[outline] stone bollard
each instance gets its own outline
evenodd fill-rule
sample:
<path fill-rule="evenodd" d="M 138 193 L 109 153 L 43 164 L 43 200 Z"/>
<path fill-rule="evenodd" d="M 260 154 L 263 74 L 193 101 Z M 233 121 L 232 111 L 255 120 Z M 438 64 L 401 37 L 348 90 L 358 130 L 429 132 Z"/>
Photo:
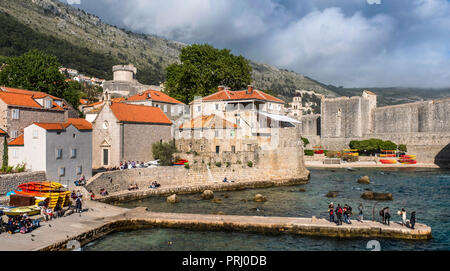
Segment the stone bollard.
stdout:
<path fill-rule="evenodd" d="M 201 196 L 201 198 L 206 200 L 207 199 L 212 199 L 214 198 L 214 194 L 212 190 L 207 190 L 203 191 L 203 192 Z"/>
<path fill-rule="evenodd" d="M 180 201 L 180 198 L 175 194 L 172 195 L 167 197 L 167 199 L 166 199 L 168 203 L 176 203 Z"/>

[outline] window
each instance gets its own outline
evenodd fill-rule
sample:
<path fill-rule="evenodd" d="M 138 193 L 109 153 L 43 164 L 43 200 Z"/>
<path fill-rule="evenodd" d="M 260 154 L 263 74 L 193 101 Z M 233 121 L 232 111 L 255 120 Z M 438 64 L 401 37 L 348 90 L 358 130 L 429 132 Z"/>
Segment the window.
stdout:
<path fill-rule="evenodd" d="M 215 104 L 215 109 L 218 110 L 219 110 L 219 104 Z"/>
<path fill-rule="evenodd" d="M 215 130 L 215 137 L 219 137 L 220 133 L 219 134 L 219 130 Z"/>
<path fill-rule="evenodd" d="M 197 106 L 197 112 L 200 112 L 201 110 L 201 106 Z"/>
<path fill-rule="evenodd" d="M 82 173 L 82 166 L 78 166 L 76 170 L 76 174 L 79 175 L 83 174 Z"/>
<path fill-rule="evenodd" d="M 204 149 L 204 145 L 201 145 L 200 147 L 200 151 L 202 151 L 203 153 Z"/>
<path fill-rule="evenodd" d="M 37 139 L 38 137 L 38 131 L 39 130 L 35 129 L 34 128 L 32 138 Z"/>
<path fill-rule="evenodd" d="M 77 134 L 73 133 L 73 139 L 76 139 L 76 135 Z"/>
<path fill-rule="evenodd" d="M 240 119 L 236 118 L 236 125 L 238 125 L 239 127 L 240 123 Z"/>
<path fill-rule="evenodd" d="M 233 137 L 235 136 L 235 129 L 232 129 L 230 132 L 230 136 Z"/>
<path fill-rule="evenodd" d="M 63 149 L 57 149 L 56 152 L 56 159 L 62 159 Z"/>
<path fill-rule="evenodd" d="M 167 110 L 167 105 L 164 105 L 163 108 L 163 109 L 166 114 Z"/>
<path fill-rule="evenodd" d="M 52 100 L 45 100 L 45 102 L 44 107 L 47 108 L 52 108 Z"/>
<path fill-rule="evenodd" d="M 73 148 L 72 150 L 71 148 L 71 158 L 76 158 L 77 154 L 77 149 Z"/>
<path fill-rule="evenodd" d="M 12 109 L 12 119 L 19 119 L 20 115 L 20 113 L 19 109 Z"/>
<path fill-rule="evenodd" d="M 17 158 L 18 157 L 17 150 L 18 149 L 13 149 L 13 158 Z"/>
<path fill-rule="evenodd" d="M 60 169 L 59 167 L 59 175 L 60 177 L 65 176 L 65 167 L 61 167 Z"/>
<path fill-rule="evenodd" d="M 216 146 L 216 154 L 219 154 L 220 152 L 220 146 Z"/>
<path fill-rule="evenodd" d="M 235 146 L 233 145 L 232 144 L 231 149 L 232 153 L 235 153 Z"/>
<path fill-rule="evenodd" d="M 17 138 L 19 136 L 19 132 L 16 130 L 12 130 L 11 134 L 12 136 L 12 138 Z"/>

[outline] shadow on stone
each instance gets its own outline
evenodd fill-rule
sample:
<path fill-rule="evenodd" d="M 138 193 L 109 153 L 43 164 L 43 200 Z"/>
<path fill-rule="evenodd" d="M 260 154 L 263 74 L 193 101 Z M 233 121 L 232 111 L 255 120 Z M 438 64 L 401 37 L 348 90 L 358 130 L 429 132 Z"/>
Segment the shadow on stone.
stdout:
<path fill-rule="evenodd" d="M 441 168 L 450 168 L 450 144 L 449 144 L 443 148 L 435 157 L 434 163 L 440 167 Z"/>

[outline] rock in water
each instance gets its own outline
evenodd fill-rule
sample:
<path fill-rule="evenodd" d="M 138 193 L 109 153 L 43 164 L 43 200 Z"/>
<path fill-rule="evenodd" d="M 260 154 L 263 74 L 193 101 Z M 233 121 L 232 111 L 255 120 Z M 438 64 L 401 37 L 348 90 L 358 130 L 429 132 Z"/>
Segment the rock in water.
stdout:
<path fill-rule="evenodd" d="M 364 192 L 361 196 L 361 198 L 368 200 L 393 200 L 393 197 L 391 193 L 378 193 L 370 191 L 366 191 L 368 192 Z"/>
<path fill-rule="evenodd" d="M 209 190 L 205 190 L 205 192 L 204 190 L 201 196 L 202 199 L 213 199 L 214 197 L 214 195 L 213 191 Z"/>
<path fill-rule="evenodd" d="M 299 192 L 306 192 L 306 189 L 302 188 L 301 189 L 300 187 Z"/>
<path fill-rule="evenodd" d="M 167 198 L 167 202 L 170 203 L 176 203 L 180 201 L 180 198 L 175 194 L 172 195 L 168 197 Z"/>
<path fill-rule="evenodd" d="M 358 183 L 366 184 L 370 184 L 370 180 L 369 176 L 364 176 L 358 179 Z"/>
<path fill-rule="evenodd" d="M 338 192 L 334 191 L 329 191 L 326 195 L 326 197 L 333 198 L 337 196 L 338 194 Z"/>
<path fill-rule="evenodd" d="M 255 195 L 254 200 L 254 201 L 259 202 L 264 202 L 268 200 L 263 196 L 264 195 L 259 194 Z"/>

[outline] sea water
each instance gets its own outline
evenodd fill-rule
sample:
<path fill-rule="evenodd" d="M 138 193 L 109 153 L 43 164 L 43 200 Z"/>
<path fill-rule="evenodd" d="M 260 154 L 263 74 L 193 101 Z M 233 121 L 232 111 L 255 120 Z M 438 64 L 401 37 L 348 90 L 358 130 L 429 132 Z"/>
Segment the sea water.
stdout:
<path fill-rule="evenodd" d="M 343 205 L 348 203 L 353 209 L 353 223 L 360 223 L 355 220 L 360 202 L 364 207 L 364 219 L 380 219 L 378 214 L 380 209 L 389 206 L 392 214 L 391 223 L 401 220 L 396 211 L 405 208 L 409 219 L 411 211 L 416 211 L 417 223 L 423 223 L 432 227 L 433 239 L 424 241 L 409 241 L 378 238 L 382 250 L 450 250 L 450 171 L 430 169 L 400 168 L 398 169 L 356 169 L 352 171 L 344 169 L 311 169 L 311 178 L 308 184 L 299 185 L 214 193 L 216 199 L 222 199 L 221 203 L 200 199 L 200 194 L 188 195 L 179 195 L 181 202 L 174 204 L 167 203 L 165 197 L 150 197 L 146 199 L 118 204 L 122 207 L 129 208 L 144 206 L 155 212 L 199 213 L 212 214 L 220 212 L 231 215 L 310 217 L 328 218 L 327 208 L 330 202 Z M 294 235 L 269 235 L 233 232 L 216 232 L 155 228 L 151 229 L 116 232 L 106 236 L 84 247 L 83 250 L 154 250 L 158 251 L 173 250 L 178 251 L 188 250 L 211 251 L 234 250 L 271 251 L 282 250 L 367 250 L 366 245 L 370 239 L 364 238 L 341 239 L 325 237 L 309 237 Z M 393 201 L 374 201 L 361 199 L 361 194 L 369 189 L 375 192 L 393 193 Z M 356 179 L 365 175 L 370 176 L 371 184 L 359 184 Z M 267 198 L 267 202 L 257 203 L 252 200 L 256 194 L 261 194 Z M 328 199 L 325 195 L 330 191 L 338 191 L 337 197 Z M 299 192 L 302 188 L 307 192 Z"/>

